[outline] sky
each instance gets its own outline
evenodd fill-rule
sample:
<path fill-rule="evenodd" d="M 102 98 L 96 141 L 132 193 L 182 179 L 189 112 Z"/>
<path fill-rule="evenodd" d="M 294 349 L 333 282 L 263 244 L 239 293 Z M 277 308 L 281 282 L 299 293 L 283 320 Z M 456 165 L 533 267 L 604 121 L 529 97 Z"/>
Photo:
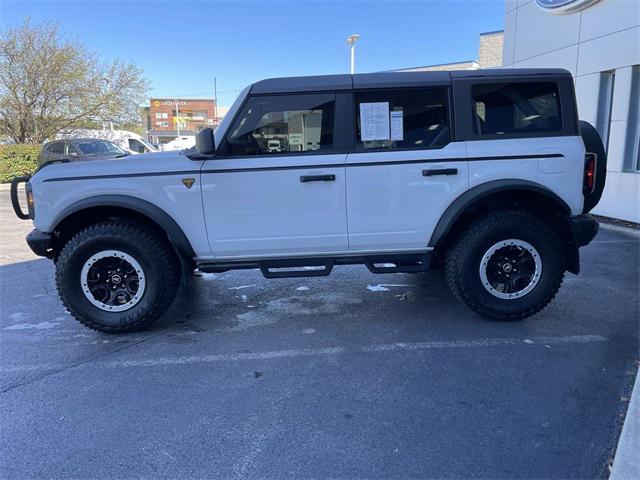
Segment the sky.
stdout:
<path fill-rule="evenodd" d="M 477 59 L 478 35 L 484 32 L 504 29 L 504 0 L 344 1 L 199 1 L 53 1 L 0 0 L 0 30 L 20 23 L 29 16 L 33 22 L 51 20 L 58 21 L 62 31 L 105 59 L 119 58 L 138 64 L 151 82 L 150 97 L 213 97 L 215 77 L 217 82 L 219 105 L 228 107 L 243 87 L 255 81 L 268 77 L 344 73 L 349 72 L 349 48 L 345 39 L 351 34 L 361 34 L 356 46 L 356 73 L 368 72 Z"/>

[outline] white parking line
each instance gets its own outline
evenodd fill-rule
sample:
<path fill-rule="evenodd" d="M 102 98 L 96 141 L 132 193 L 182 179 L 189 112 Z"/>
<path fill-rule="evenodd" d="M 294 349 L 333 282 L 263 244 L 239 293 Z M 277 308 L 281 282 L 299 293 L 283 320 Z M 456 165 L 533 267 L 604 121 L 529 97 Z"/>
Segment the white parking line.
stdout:
<path fill-rule="evenodd" d="M 531 346 L 541 345 L 548 348 L 552 345 L 573 344 L 581 344 L 607 341 L 607 338 L 599 335 L 575 335 L 556 337 L 533 337 L 524 339 L 510 338 L 421 342 L 380 344 L 373 345 L 344 347 L 338 346 L 332 347 L 284 350 L 250 353 L 229 353 L 206 355 L 199 355 L 150 359 L 101 361 L 79 364 L 77 368 L 88 366 L 92 367 L 115 368 L 172 366 L 254 360 L 266 360 L 282 358 L 317 356 L 328 356 L 349 353 L 364 353 L 410 351 L 418 351 L 434 349 L 459 348 L 477 348 L 522 345 Z M 63 369 L 66 365 L 44 365 L 24 365 L 0 368 L 0 372 L 5 373 Z"/>

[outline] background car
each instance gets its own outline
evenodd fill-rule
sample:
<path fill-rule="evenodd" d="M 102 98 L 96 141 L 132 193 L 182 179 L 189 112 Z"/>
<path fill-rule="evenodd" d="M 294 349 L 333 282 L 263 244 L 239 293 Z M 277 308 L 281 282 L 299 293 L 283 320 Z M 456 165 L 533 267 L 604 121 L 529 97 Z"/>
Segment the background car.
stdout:
<path fill-rule="evenodd" d="M 157 148 L 153 146 L 142 137 L 134 132 L 123 130 L 99 129 L 72 129 L 61 132 L 56 136 L 56 140 L 62 140 L 78 138 L 91 138 L 107 140 L 117 145 L 124 150 L 129 153 L 135 154 L 157 152 Z"/>
<path fill-rule="evenodd" d="M 74 161 L 87 160 L 95 160 L 117 158 L 123 157 L 130 154 L 110 141 L 92 138 L 73 138 L 75 139 L 58 140 L 50 142 L 44 145 L 43 149 L 40 153 L 37 161 L 39 167 L 46 163 L 64 160 Z"/>

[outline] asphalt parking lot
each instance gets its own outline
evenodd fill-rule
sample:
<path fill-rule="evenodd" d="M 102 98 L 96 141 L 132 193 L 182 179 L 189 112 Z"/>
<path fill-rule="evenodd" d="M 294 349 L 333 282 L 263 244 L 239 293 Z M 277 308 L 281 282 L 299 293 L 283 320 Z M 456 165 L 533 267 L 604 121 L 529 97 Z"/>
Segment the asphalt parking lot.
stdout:
<path fill-rule="evenodd" d="M 53 282 L 53 263 L 32 255 L 22 238 L 32 224 L 15 219 L 5 189 L 0 192 L 1 373 L 0 464 L 2 478 L 419 478 L 606 478 L 637 370 L 640 260 L 637 237 L 602 230 L 591 245 L 582 250 L 582 274 L 568 275 L 556 300 L 538 316 L 515 324 L 487 321 L 470 312 L 449 293 L 440 273 L 372 275 L 363 267 L 337 267 L 329 278 L 265 280 L 255 271 L 241 271 L 196 278 L 153 331 L 117 336 L 96 333 L 74 322 L 58 301 Z"/>

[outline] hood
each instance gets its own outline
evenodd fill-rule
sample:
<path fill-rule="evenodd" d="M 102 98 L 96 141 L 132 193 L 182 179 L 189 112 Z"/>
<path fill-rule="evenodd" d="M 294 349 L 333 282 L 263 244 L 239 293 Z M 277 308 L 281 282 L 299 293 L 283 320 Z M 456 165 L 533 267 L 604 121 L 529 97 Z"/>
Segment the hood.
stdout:
<path fill-rule="evenodd" d="M 93 158 L 89 161 L 82 160 L 74 162 L 49 164 L 37 171 L 32 178 L 36 181 L 59 177 L 66 177 L 79 178 L 89 176 L 96 176 L 107 175 L 112 176 L 133 174 L 140 175 L 147 173 L 158 173 L 187 171 L 192 172 L 199 170 L 203 162 L 191 160 L 179 151 L 170 151 L 166 152 L 156 152 L 134 155 L 118 158 L 99 159 Z"/>

